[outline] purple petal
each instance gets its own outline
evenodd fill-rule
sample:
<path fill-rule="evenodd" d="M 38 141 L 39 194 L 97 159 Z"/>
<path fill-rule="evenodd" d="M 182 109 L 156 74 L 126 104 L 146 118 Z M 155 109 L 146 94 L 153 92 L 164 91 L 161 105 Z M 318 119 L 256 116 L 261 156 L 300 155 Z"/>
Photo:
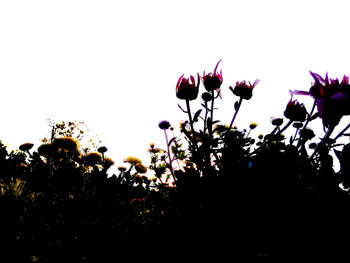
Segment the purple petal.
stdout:
<path fill-rule="evenodd" d="M 176 85 L 178 88 L 178 86 L 180 83 L 184 75 L 184 73 L 179 79 Z"/>
<path fill-rule="evenodd" d="M 217 62 L 219 63 L 217 63 L 215 68 L 213 72 L 214 76 L 216 73 L 216 71 L 219 64 L 222 60 L 222 59 Z"/>

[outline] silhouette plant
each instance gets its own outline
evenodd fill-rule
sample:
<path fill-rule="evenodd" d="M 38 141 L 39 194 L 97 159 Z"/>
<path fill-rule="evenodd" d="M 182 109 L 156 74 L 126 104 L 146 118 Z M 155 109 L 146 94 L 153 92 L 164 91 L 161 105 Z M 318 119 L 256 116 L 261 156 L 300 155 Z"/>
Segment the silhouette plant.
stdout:
<path fill-rule="evenodd" d="M 243 130 L 235 122 L 244 100 L 248 103 L 259 81 L 241 81 L 228 88 L 238 97 L 231 121 L 228 125 L 217 120 L 215 112 L 224 87 L 222 70 L 218 70 L 220 60 L 211 73 L 186 78 L 182 74 L 175 86 L 176 95 L 185 105 L 180 107 L 188 120 L 180 124 L 179 132 L 166 121 L 161 121 L 158 125 L 165 138 L 166 148 L 161 149 L 150 143 L 149 151 L 151 162 L 147 168 L 139 158 L 128 156 L 123 165 L 118 167 L 119 173 L 108 177 L 107 172 L 114 163 L 108 156 L 108 147 L 87 139 L 88 133 L 78 122 L 51 123 L 51 133 L 36 149 L 32 143 L 24 143 L 16 150 L 9 152 L 4 144 L 0 142 L 0 199 L 2 232 L 0 239 L 3 259 L 11 258 L 5 262 L 88 262 L 164 260 L 181 262 L 206 260 L 244 262 L 296 262 L 326 260 L 337 262 L 346 260 L 349 241 L 343 237 L 348 235 L 350 171 L 349 166 L 350 146 L 338 139 L 345 137 L 350 124 L 346 126 L 334 137 L 333 133 L 341 119 L 350 112 L 348 76 L 344 76 L 341 82 L 310 72 L 314 82 L 309 91 L 290 91 L 291 97 L 279 114 L 285 117 L 271 118 L 271 132 L 264 135 L 256 133 L 258 123 L 252 122 Z M 323 120 L 324 136 L 318 140 L 309 124 L 319 117 Z M 292 97 L 298 95 L 311 95 L 315 102 L 310 110 Z M 333 167 L 334 159 L 333 152 L 341 165 L 337 173 Z M 200 108 L 193 111 L 195 100 L 201 100 Z M 292 136 L 287 139 L 285 131 L 290 131 Z M 205 90 L 199 97 L 202 84 Z"/>

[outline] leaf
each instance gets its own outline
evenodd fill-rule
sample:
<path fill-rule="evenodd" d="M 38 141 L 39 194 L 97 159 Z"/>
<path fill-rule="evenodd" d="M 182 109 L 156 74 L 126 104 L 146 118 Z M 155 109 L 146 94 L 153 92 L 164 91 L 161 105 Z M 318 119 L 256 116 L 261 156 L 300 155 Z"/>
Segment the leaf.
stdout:
<path fill-rule="evenodd" d="M 176 137 L 172 137 L 174 138 L 171 138 L 168 144 L 170 146 L 173 141 L 176 140 Z"/>
<path fill-rule="evenodd" d="M 234 109 L 237 110 L 239 103 L 237 100 L 234 105 Z"/>
<path fill-rule="evenodd" d="M 315 120 L 319 115 L 318 112 L 316 113 L 310 117 L 309 121 Z"/>
<path fill-rule="evenodd" d="M 181 108 L 179 109 L 185 113 L 187 113 L 187 111 L 185 111 L 178 103 L 178 107 Z"/>
<path fill-rule="evenodd" d="M 193 123 L 197 122 L 199 116 L 202 111 L 202 109 L 199 109 L 195 114 L 193 118 Z"/>

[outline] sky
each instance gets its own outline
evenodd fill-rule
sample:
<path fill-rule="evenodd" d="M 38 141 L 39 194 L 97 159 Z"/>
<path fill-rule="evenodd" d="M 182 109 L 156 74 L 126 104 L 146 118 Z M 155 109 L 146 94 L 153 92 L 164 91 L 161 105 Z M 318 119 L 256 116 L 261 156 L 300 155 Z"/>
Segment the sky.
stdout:
<path fill-rule="evenodd" d="M 163 133 L 158 127 L 159 120 L 169 120 L 178 134 L 178 123 L 186 118 L 176 104 L 185 105 L 175 97 L 175 87 L 178 79 L 183 73 L 186 77 L 212 71 L 221 58 L 219 69 L 223 71 L 222 100 L 218 106 L 217 118 L 228 125 L 232 117 L 236 98 L 227 88 L 242 80 L 252 81 L 260 80 L 250 101 L 244 102 L 235 122 L 239 129 L 247 128 L 251 121 L 258 122 L 257 134 L 271 130 L 270 117 L 281 117 L 290 97 L 288 89 L 309 90 L 312 80 L 309 70 L 324 76 L 327 72 L 331 78 L 340 78 L 350 73 L 349 5 L 346 1 L 330 0 L 287 1 L 257 0 L 234 1 L 182 0 L 173 1 L 141 0 L 121 1 L 93 0 L 27 1 L 0 1 L 0 87 L 1 91 L 0 116 L 0 138 L 11 149 L 17 149 L 20 144 L 30 142 L 40 145 L 40 139 L 49 134 L 50 129 L 45 119 L 50 118 L 57 122 L 64 121 L 84 121 L 90 130 L 99 137 L 117 166 L 123 164 L 123 159 L 129 156 L 135 156 L 147 163 L 149 143 L 154 142 L 159 148 L 165 148 Z M 312 98 L 298 96 L 298 100 L 311 109 Z M 322 124 L 318 119 L 313 125 L 322 133 Z M 350 119 L 344 118 L 341 128 L 345 126 Z"/>

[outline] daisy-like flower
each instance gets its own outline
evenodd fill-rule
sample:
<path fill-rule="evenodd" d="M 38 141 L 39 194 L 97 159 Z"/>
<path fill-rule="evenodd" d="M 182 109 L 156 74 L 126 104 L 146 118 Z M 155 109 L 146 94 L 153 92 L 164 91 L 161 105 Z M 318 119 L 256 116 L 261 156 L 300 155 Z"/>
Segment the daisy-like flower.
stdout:
<path fill-rule="evenodd" d="M 171 125 L 170 124 L 168 121 L 164 120 L 165 121 L 162 121 L 158 124 L 159 128 L 164 130 L 169 129 Z"/>
<path fill-rule="evenodd" d="M 305 121 L 307 114 L 306 108 L 305 108 L 304 104 L 300 103 L 296 100 L 293 101 L 292 98 L 287 105 L 285 110 L 284 112 L 284 116 L 292 121 L 296 121 L 301 122 Z"/>
<path fill-rule="evenodd" d="M 98 148 L 97 151 L 102 154 L 106 152 L 108 150 L 107 147 L 103 146 L 102 146 Z"/>
<path fill-rule="evenodd" d="M 145 166 L 141 163 L 137 163 L 135 166 L 136 171 L 139 173 L 143 174 L 147 172 L 147 167 Z"/>
<path fill-rule="evenodd" d="M 28 151 L 35 145 L 32 143 L 25 143 L 21 145 L 20 144 L 19 149 L 22 151 Z"/>
<path fill-rule="evenodd" d="M 221 85 L 223 81 L 222 72 L 222 70 L 221 69 L 219 74 L 217 71 L 217 70 L 219 63 L 223 60 L 219 60 L 215 67 L 213 72 L 211 73 L 205 74 L 205 70 L 201 79 L 202 79 L 205 89 L 209 92 L 216 90 L 219 90 Z"/>
<path fill-rule="evenodd" d="M 99 153 L 95 152 L 92 152 L 85 156 L 85 157 L 84 161 L 86 165 L 91 165 L 91 166 L 96 164 L 100 164 L 102 161 L 102 157 Z"/>
<path fill-rule="evenodd" d="M 254 129 L 259 125 L 255 122 L 252 122 L 249 127 L 251 128 L 249 129 Z"/>
<path fill-rule="evenodd" d="M 308 95 L 313 97 L 316 101 L 318 112 L 318 116 L 322 119 L 323 123 L 326 127 L 333 126 L 337 125 L 342 117 L 345 115 L 350 115 L 350 93 L 349 76 L 344 75 L 341 82 L 337 79 L 330 79 L 327 73 L 324 79 L 318 74 L 314 73 L 310 71 L 310 73 L 313 78 L 315 82 L 310 89 L 309 92 L 297 90 L 291 91 L 292 94 L 303 95 Z"/>
<path fill-rule="evenodd" d="M 78 146 L 78 142 L 74 139 L 71 137 L 60 137 L 62 138 L 58 138 L 54 139 L 53 143 L 51 144 L 57 149 L 62 148 L 62 149 L 74 151 L 77 150 Z"/>
<path fill-rule="evenodd" d="M 259 79 L 257 79 L 252 85 L 251 82 L 248 81 L 248 83 L 245 81 L 240 82 L 236 82 L 236 84 L 234 88 L 231 86 L 229 88 L 233 93 L 234 94 L 237 96 L 247 100 L 251 99 L 253 90 L 255 86 L 259 83 Z"/>
<path fill-rule="evenodd" d="M 181 76 L 178 81 L 176 87 L 176 94 L 177 98 L 184 100 L 194 100 L 197 98 L 199 89 L 199 82 L 200 84 L 199 78 L 199 74 L 197 74 L 197 85 L 194 78 L 191 74 L 190 78 L 185 78 L 183 77 L 184 75 Z"/>
<path fill-rule="evenodd" d="M 128 157 L 123 161 L 134 165 L 135 165 L 139 163 L 142 163 L 141 160 L 135 157 L 130 156 Z"/>

